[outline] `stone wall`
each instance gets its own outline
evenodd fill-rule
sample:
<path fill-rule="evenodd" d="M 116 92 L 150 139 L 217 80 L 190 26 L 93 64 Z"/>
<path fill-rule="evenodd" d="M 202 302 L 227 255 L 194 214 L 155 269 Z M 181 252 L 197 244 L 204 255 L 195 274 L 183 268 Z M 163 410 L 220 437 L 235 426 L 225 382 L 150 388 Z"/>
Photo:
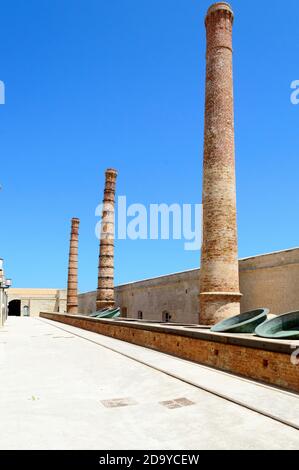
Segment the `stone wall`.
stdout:
<path fill-rule="evenodd" d="M 258 256 L 240 260 L 240 277 L 241 291 L 243 294 L 241 305 L 243 311 L 250 310 L 260 305 L 269 307 L 272 314 L 279 314 L 299 310 L 299 248 L 289 250 Z"/>
<path fill-rule="evenodd" d="M 198 303 L 200 269 L 188 271 L 127 284 L 116 287 L 116 304 L 120 306 L 124 315 L 130 317 L 137 318 L 140 311 L 145 319 L 162 321 L 166 311 L 171 317 L 171 321 L 191 323 L 198 323 L 199 301 Z M 260 307 L 268 307 L 275 315 L 299 309 L 299 248 L 252 257 L 239 260 L 240 286 L 243 296 L 241 302 L 241 312 Z M 79 313 L 86 314 L 95 311 L 96 291 L 79 295 Z"/>
<path fill-rule="evenodd" d="M 78 310 L 80 314 L 88 314 L 96 311 L 96 303 L 97 291 L 91 291 L 89 292 L 83 293 L 78 295 Z"/>

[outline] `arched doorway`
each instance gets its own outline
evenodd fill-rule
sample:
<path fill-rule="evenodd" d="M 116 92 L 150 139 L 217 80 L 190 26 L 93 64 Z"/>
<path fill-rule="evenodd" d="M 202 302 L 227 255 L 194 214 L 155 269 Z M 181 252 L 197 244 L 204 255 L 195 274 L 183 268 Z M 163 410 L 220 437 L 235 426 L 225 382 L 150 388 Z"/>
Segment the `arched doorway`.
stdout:
<path fill-rule="evenodd" d="M 162 313 L 162 321 L 166 323 L 171 321 L 172 316 L 169 312 L 165 311 L 163 312 Z"/>
<path fill-rule="evenodd" d="M 17 299 L 10 301 L 8 305 L 8 315 L 11 316 L 21 316 L 21 301 Z"/>

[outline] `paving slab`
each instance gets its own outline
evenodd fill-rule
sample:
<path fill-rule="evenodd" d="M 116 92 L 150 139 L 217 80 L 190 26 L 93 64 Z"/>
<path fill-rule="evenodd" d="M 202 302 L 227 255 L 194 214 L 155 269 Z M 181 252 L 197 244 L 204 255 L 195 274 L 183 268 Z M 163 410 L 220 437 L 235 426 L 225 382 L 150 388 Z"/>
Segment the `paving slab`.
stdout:
<path fill-rule="evenodd" d="M 0 372 L 1 376 L 0 395 L 0 449 L 159 449 L 163 450 L 184 449 L 299 449 L 299 432 L 291 427 L 201 389 L 179 378 L 172 376 L 173 371 L 180 376 L 190 364 L 189 379 L 200 374 L 203 378 L 215 371 L 170 356 L 69 326 L 41 319 L 21 317 L 9 319 L 0 340 Z M 293 407 L 298 396 L 274 390 L 290 400 L 288 406 Z M 217 383 L 227 389 L 225 373 L 218 372 Z M 162 367 L 169 368 L 168 372 L 158 370 Z"/>

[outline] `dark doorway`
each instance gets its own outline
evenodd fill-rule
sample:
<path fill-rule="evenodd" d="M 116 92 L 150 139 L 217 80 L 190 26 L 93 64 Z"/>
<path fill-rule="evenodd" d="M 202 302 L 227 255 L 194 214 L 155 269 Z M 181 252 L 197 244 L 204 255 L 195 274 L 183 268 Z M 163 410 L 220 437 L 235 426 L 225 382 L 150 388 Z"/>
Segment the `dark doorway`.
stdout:
<path fill-rule="evenodd" d="M 8 315 L 11 316 L 20 316 L 21 314 L 21 301 L 16 299 L 9 302 L 8 307 Z"/>
<path fill-rule="evenodd" d="M 165 311 L 162 314 L 162 321 L 168 323 L 166 322 L 170 322 L 172 317 L 172 316 L 169 312 Z"/>

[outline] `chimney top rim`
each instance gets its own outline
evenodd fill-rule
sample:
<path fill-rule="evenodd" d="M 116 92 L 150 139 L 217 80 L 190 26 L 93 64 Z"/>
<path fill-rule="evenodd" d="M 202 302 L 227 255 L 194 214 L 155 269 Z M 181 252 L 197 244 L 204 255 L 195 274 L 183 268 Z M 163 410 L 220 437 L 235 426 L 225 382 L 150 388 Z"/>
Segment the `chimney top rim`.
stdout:
<path fill-rule="evenodd" d="M 106 169 L 105 173 L 113 173 L 117 175 L 118 173 L 118 171 L 117 170 L 112 168 L 107 168 L 109 169 Z"/>
<path fill-rule="evenodd" d="M 212 4 L 207 11 L 206 18 L 213 12 L 222 10 L 225 11 L 229 11 L 234 17 L 234 14 L 232 8 L 230 4 L 226 2 L 218 2 L 213 4 Z"/>

